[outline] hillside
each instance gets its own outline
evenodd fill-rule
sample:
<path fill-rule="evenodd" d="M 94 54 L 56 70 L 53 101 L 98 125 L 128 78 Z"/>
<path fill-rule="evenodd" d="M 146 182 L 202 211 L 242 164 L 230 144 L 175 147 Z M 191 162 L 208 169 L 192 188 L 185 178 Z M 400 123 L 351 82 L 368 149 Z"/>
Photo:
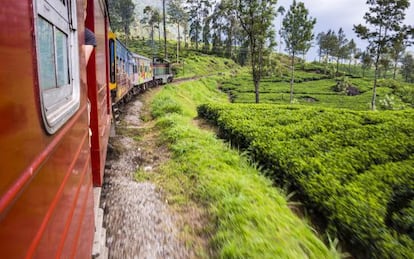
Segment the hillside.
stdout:
<path fill-rule="evenodd" d="M 372 96 L 373 79 L 370 77 L 363 77 L 357 72 L 350 73 L 344 68 L 344 75 L 336 77 L 331 76 L 323 71 L 323 65 L 315 62 L 302 65 L 296 66 L 294 85 L 294 103 L 309 106 L 319 106 L 335 108 L 345 108 L 359 110 L 366 110 L 370 109 L 370 103 Z M 378 81 L 377 96 L 377 106 L 381 109 L 391 109 L 395 110 L 414 107 L 414 85 L 397 80 L 383 78 Z M 262 103 L 287 104 L 290 102 L 290 72 L 283 69 L 280 73 L 273 76 L 264 77 L 261 82 L 259 90 Z M 241 103 L 250 103 L 255 101 L 253 82 L 250 74 L 247 70 L 242 73 L 223 80 L 221 88 L 231 96 L 232 102 Z M 281 67 L 286 67 L 288 64 L 279 63 Z"/>

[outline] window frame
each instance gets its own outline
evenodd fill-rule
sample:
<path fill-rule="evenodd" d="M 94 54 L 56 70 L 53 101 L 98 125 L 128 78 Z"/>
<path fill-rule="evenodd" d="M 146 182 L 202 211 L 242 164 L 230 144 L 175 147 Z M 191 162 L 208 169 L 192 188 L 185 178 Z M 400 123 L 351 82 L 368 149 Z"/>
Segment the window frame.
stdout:
<path fill-rule="evenodd" d="M 76 112 L 80 106 L 80 85 L 79 62 L 79 51 L 76 8 L 76 1 L 72 0 L 34 0 L 34 27 L 37 63 L 36 66 L 38 78 L 38 85 L 43 124 L 47 133 L 52 134 L 56 133 Z M 38 25 L 40 18 L 52 25 L 53 48 L 53 58 L 55 78 L 55 83 L 53 88 L 47 89 L 42 88 L 40 75 L 42 69 L 40 61 L 39 32 Z M 57 48 L 57 39 L 58 31 L 62 32 L 66 36 L 66 49 L 67 53 L 63 55 L 67 66 L 63 72 L 68 74 L 64 77 L 68 81 L 64 84 L 60 86 L 58 76 L 62 71 L 59 70 Z"/>

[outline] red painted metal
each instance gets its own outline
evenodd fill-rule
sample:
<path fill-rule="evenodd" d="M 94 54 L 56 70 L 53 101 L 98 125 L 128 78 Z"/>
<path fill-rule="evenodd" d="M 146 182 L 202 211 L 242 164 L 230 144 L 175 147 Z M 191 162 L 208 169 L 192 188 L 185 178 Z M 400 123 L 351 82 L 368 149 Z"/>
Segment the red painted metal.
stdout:
<path fill-rule="evenodd" d="M 108 78 L 107 68 L 108 64 L 107 35 L 107 13 L 106 6 L 103 1 L 98 1 L 88 0 L 88 8 L 87 17 L 85 22 L 87 27 L 94 32 L 97 40 L 97 46 L 91 57 L 87 67 L 88 89 L 88 97 L 91 104 L 91 120 L 90 127 L 92 132 L 91 141 L 91 154 L 93 181 L 95 186 L 101 186 L 103 183 L 103 179 L 107 148 L 110 129 L 111 117 L 111 110 L 107 108 L 110 101 Z"/>
<path fill-rule="evenodd" d="M 94 85 L 86 85 L 90 80 L 90 75 L 86 75 L 83 53 L 79 52 L 81 83 L 81 102 L 77 112 L 56 134 L 50 135 L 44 130 L 40 104 L 37 74 L 36 45 L 34 33 L 34 23 L 33 0 L 3 0 L 0 9 L 0 55 L 2 59 L 0 66 L 0 165 L 0 257 L 5 258 L 90 258 L 91 254 L 94 228 L 92 163 L 99 157 L 99 177 L 102 177 L 109 131 L 110 115 L 108 104 L 106 66 L 106 17 L 98 7 L 107 5 L 98 4 L 100 0 L 92 1 L 94 22 L 94 29 L 98 39 L 98 46 L 94 57 L 95 61 Z M 95 113 L 91 120 L 99 121 L 92 127 L 98 144 L 90 149 L 87 101 L 90 90 L 95 87 L 96 91 L 92 95 L 96 97 L 92 107 Z M 84 38 L 83 31 L 83 0 L 77 0 L 77 24 L 80 50 Z"/>

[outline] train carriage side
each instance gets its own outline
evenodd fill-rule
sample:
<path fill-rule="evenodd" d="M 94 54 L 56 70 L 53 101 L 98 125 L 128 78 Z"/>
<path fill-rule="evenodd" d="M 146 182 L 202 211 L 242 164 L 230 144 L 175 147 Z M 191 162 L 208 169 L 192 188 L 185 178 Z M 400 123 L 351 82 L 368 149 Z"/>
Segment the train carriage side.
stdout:
<path fill-rule="evenodd" d="M 153 75 L 152 68 L 151 59 L 141 55 L 135 54 L 138 64 L 139 85 L 139 86 L 141 90 L 145 90 L 153 85 Z"/>
<path fill-rule="evenodd" d="M 138 86 L 140 83 L 139 70 L 139 66 L 138 55 L 134 53 L 132 53 L 133 65 L 133 72 L 132 83 L 134 87 L 134 94 L 138 93 Z"/>
<path fill-rule="evenodd" d="M 112 100 L 113 104 L 117 104 L 124 100 L 128 101 L 131 97 L 132 94 L 130 90 L 132 89 L 133 67 L 133 60 L 132 53 L 116 38 L 114 34 L 110 34 L 109 41 L 111 46 L 112 41 L 114 45 L 114 53 L 110 53 L 110 55 L 114 55 L 114 63 L 111 62 L 110 66 L 114 68 L 114 70 L 111 70 L 111 74 L 110 76 L 114 78 L 116 83 L 111 83 L 111 90 Z"/>
<path fill-rule="evenodd" d="M 89 140 L 87 81 L 84 56 L 81 47 L 84 37 L 84 19 L 83 0 L 3 0 L 1 8 L 3 14 L 10 14 L 0 16 L 0 55 L 3 61 L 0 65 L 0 110 L 2 125 L 0 129 L 0 249 L 2 258 L 91 258 L 94 229 L 92 179 Z M 99 38 L 103 31 L 96 23 L 95 31 Z M 106 2 L 96 0 L 93 4 L 98 5 Z M 97 63 L 101 54 L 97 53 Z"/>

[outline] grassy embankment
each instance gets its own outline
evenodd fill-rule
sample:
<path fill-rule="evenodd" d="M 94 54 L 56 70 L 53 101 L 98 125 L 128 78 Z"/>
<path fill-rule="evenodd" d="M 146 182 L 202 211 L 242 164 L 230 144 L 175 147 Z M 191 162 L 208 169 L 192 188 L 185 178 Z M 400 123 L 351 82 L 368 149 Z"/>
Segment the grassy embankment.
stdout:
<path fill-rule="evenodd" d="M 335 249 L 333 244 L 328 249 L 312 230 L 307 223 L 297 217 L 289 208 L 286 195 L 280 190 L 272 186 L 272 182 L 260 174 L 258 169 L 251 166 L 247 158 L 231 148 L 220 140 L 210 131 L 201 129 L 195 125 L 196 109 L 197 105 L 206 102 L 227 102 L 227 96 L 217 90 L 217 83 L 215 78 L 205 78 L 197 81 L 183 83 L 179 85 L 168 85 L 156 96 L 151 105 L 153 116 L 156 120 L 156 127 L 160 130 L 163 142 L 168 145 L 172 153 L 172 158 L 162 169 L 163 173 L 159 175 L 138 175 L 137 178 L 148 178 L 157 183 L 166 191 L 169 202 L 179 206 L 193 202 L 205 206 L 208 211 L 210 221 L 201 235 L 211 236 L 210 246 L 212 250 L 207 256 L 230 258 L 338 258 L 339 254 Z"/>

